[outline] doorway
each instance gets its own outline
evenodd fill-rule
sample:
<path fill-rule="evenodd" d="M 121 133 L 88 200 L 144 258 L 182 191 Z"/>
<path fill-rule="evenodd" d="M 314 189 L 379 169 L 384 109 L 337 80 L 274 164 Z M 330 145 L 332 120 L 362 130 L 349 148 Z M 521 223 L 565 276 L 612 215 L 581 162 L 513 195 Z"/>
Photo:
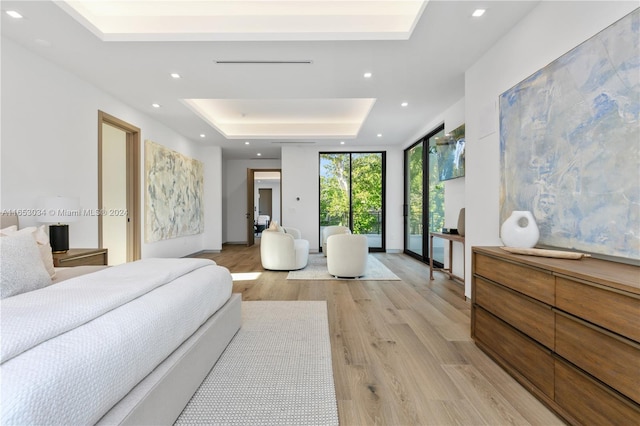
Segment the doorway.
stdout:
<path fill-rule="evenodd" d="M 268 214 L 270 221 L 276 221 L 281 224 L 282 201 L 281 192 L 281 169 L 247 169 L 247 209 L 246 214 L 247 246 L 251 246 L 255 244 L 255 233 L 257 221 L 260 214 Z M 261 192 L 264 190 L 269 190 L 271 194 L 269 197 L 268 192 Z M 269 203 L 263 206 L 262 202 Z M 269 211 L 270 213 L 263 213 Z"/>
<path fill-rule="evenodd" d="M 106 113 L 98 111 L 98 208 L 100 213 L 98 217 L 98 225 L 99 247 L 108 249 L 108 257 L 109 265 L 115 265 L 140 259 L 140 221 L 138 211 L 140 199 L 139 191 L 140 129 Z"/>

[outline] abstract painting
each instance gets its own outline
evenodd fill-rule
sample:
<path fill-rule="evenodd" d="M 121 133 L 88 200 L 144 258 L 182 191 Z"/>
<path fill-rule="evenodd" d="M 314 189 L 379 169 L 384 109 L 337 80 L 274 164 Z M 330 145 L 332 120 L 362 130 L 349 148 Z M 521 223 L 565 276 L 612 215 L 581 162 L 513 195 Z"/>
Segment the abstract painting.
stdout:
<path fill-rule="evenodd" d="M 594 36 L 507 91 L 500 96 L 500 143 L 501 159 L 500 224 L 515 210 L 532 210 L 540 230 L 540 245 L 579 250 L 603 255 L 638 260 L 640 256 L 640 10 L 636 10 Z"/>
<path fill-rule="evenodd" d="M 203 187 L 204 175 L 203 163 L 183 155 L 151 141 L 146 140 L 145 148 L 145 242 L 152 242 L 190 235 L 203 233 L 204 229 Z"/>
<path fill-rule="evenodd" d="M 448 180 L 464 176 L 465 174 L 465 126 L 464 124 L 441 137 L 436 137 L 436 151 L 438 167 L 438 175 L 440 181 Z"/>

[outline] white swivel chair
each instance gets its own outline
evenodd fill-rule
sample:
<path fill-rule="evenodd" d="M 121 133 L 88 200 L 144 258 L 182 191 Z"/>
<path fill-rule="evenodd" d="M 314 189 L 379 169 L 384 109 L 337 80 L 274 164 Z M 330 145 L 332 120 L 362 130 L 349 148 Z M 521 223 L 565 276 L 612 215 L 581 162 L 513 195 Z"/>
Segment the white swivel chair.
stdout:
<path fill-rule="evenodd" d="M 282 270 L 286 271 L 302 269 L 307 265 L 309 252 L 309 241 L 300 238 L 300 233 L 297 229 L 291 228 L 286 228 L 287 232 L 276 230 L 267 229 L 263 231 L 260 243 L 261 262 L 264 269 L 271 270 Z"/>
<path fill-rule="evenodd" d="M 355 278 L 365 275 L 367 267 L 368 251 L 368 240 L 365 235 L 355 234 L 333 234 L 327 240 L 327 246 L 328 250 L 327 259 L 327 266 L 329 274 L 338 277 Z"/>
<path fill-rule="evenodd" d="M 322 236 L 322 251 L 324 256 L 327 257 L 327 240 L 329 236 L 336 234 L 350 234 L 351 232 L 349 228 L 344 226 L 335 225 L 331 226 L 323 227 Z"/>

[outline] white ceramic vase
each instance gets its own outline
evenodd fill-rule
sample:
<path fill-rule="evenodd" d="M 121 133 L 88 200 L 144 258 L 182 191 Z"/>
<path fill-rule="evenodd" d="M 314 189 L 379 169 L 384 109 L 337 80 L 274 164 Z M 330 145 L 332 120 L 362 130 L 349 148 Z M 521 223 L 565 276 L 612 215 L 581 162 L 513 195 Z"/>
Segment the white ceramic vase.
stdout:
<path fill-rule="evenodd" d="M 501 239 L 504 245 L 508 247 L 521 248 L 531 248 L 535 246 L 539 238 L 539 230 L 532 213 L 528 211 L 513 211 L 510 217 L 505 220 L 501 227 Z"/>

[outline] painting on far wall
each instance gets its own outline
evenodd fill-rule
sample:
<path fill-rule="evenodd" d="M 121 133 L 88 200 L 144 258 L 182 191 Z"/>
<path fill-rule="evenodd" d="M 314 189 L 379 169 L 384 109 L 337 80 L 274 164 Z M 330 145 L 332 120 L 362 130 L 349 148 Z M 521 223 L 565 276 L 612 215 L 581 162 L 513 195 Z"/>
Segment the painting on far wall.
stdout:
<path fill-rule="evenodd" d="M 440 137 L 435 137 L 439 180 L 443 181 L 457 178 L 465 175 L 465 124 L 462 125 Z"/>
<path fill-rule="evenodd" d="M 145 146 L 145 242 L 152 242 L 196 234 L 204 232 L 203 184 L 204 178 L 204 171 L 203 162 L 190 158 L 147 139 Z"/>
<path fill-rule="evenodd" d="M 504 93 L 500 96 L 501 204 L 500 219 L 501 223 L 515 210 L 532 210 L 540 231 L 539 245 L 572 249 L 633 260 L 640 259 L 640 104 L 640 9 L 636 10 L 581 44 Z"/>

